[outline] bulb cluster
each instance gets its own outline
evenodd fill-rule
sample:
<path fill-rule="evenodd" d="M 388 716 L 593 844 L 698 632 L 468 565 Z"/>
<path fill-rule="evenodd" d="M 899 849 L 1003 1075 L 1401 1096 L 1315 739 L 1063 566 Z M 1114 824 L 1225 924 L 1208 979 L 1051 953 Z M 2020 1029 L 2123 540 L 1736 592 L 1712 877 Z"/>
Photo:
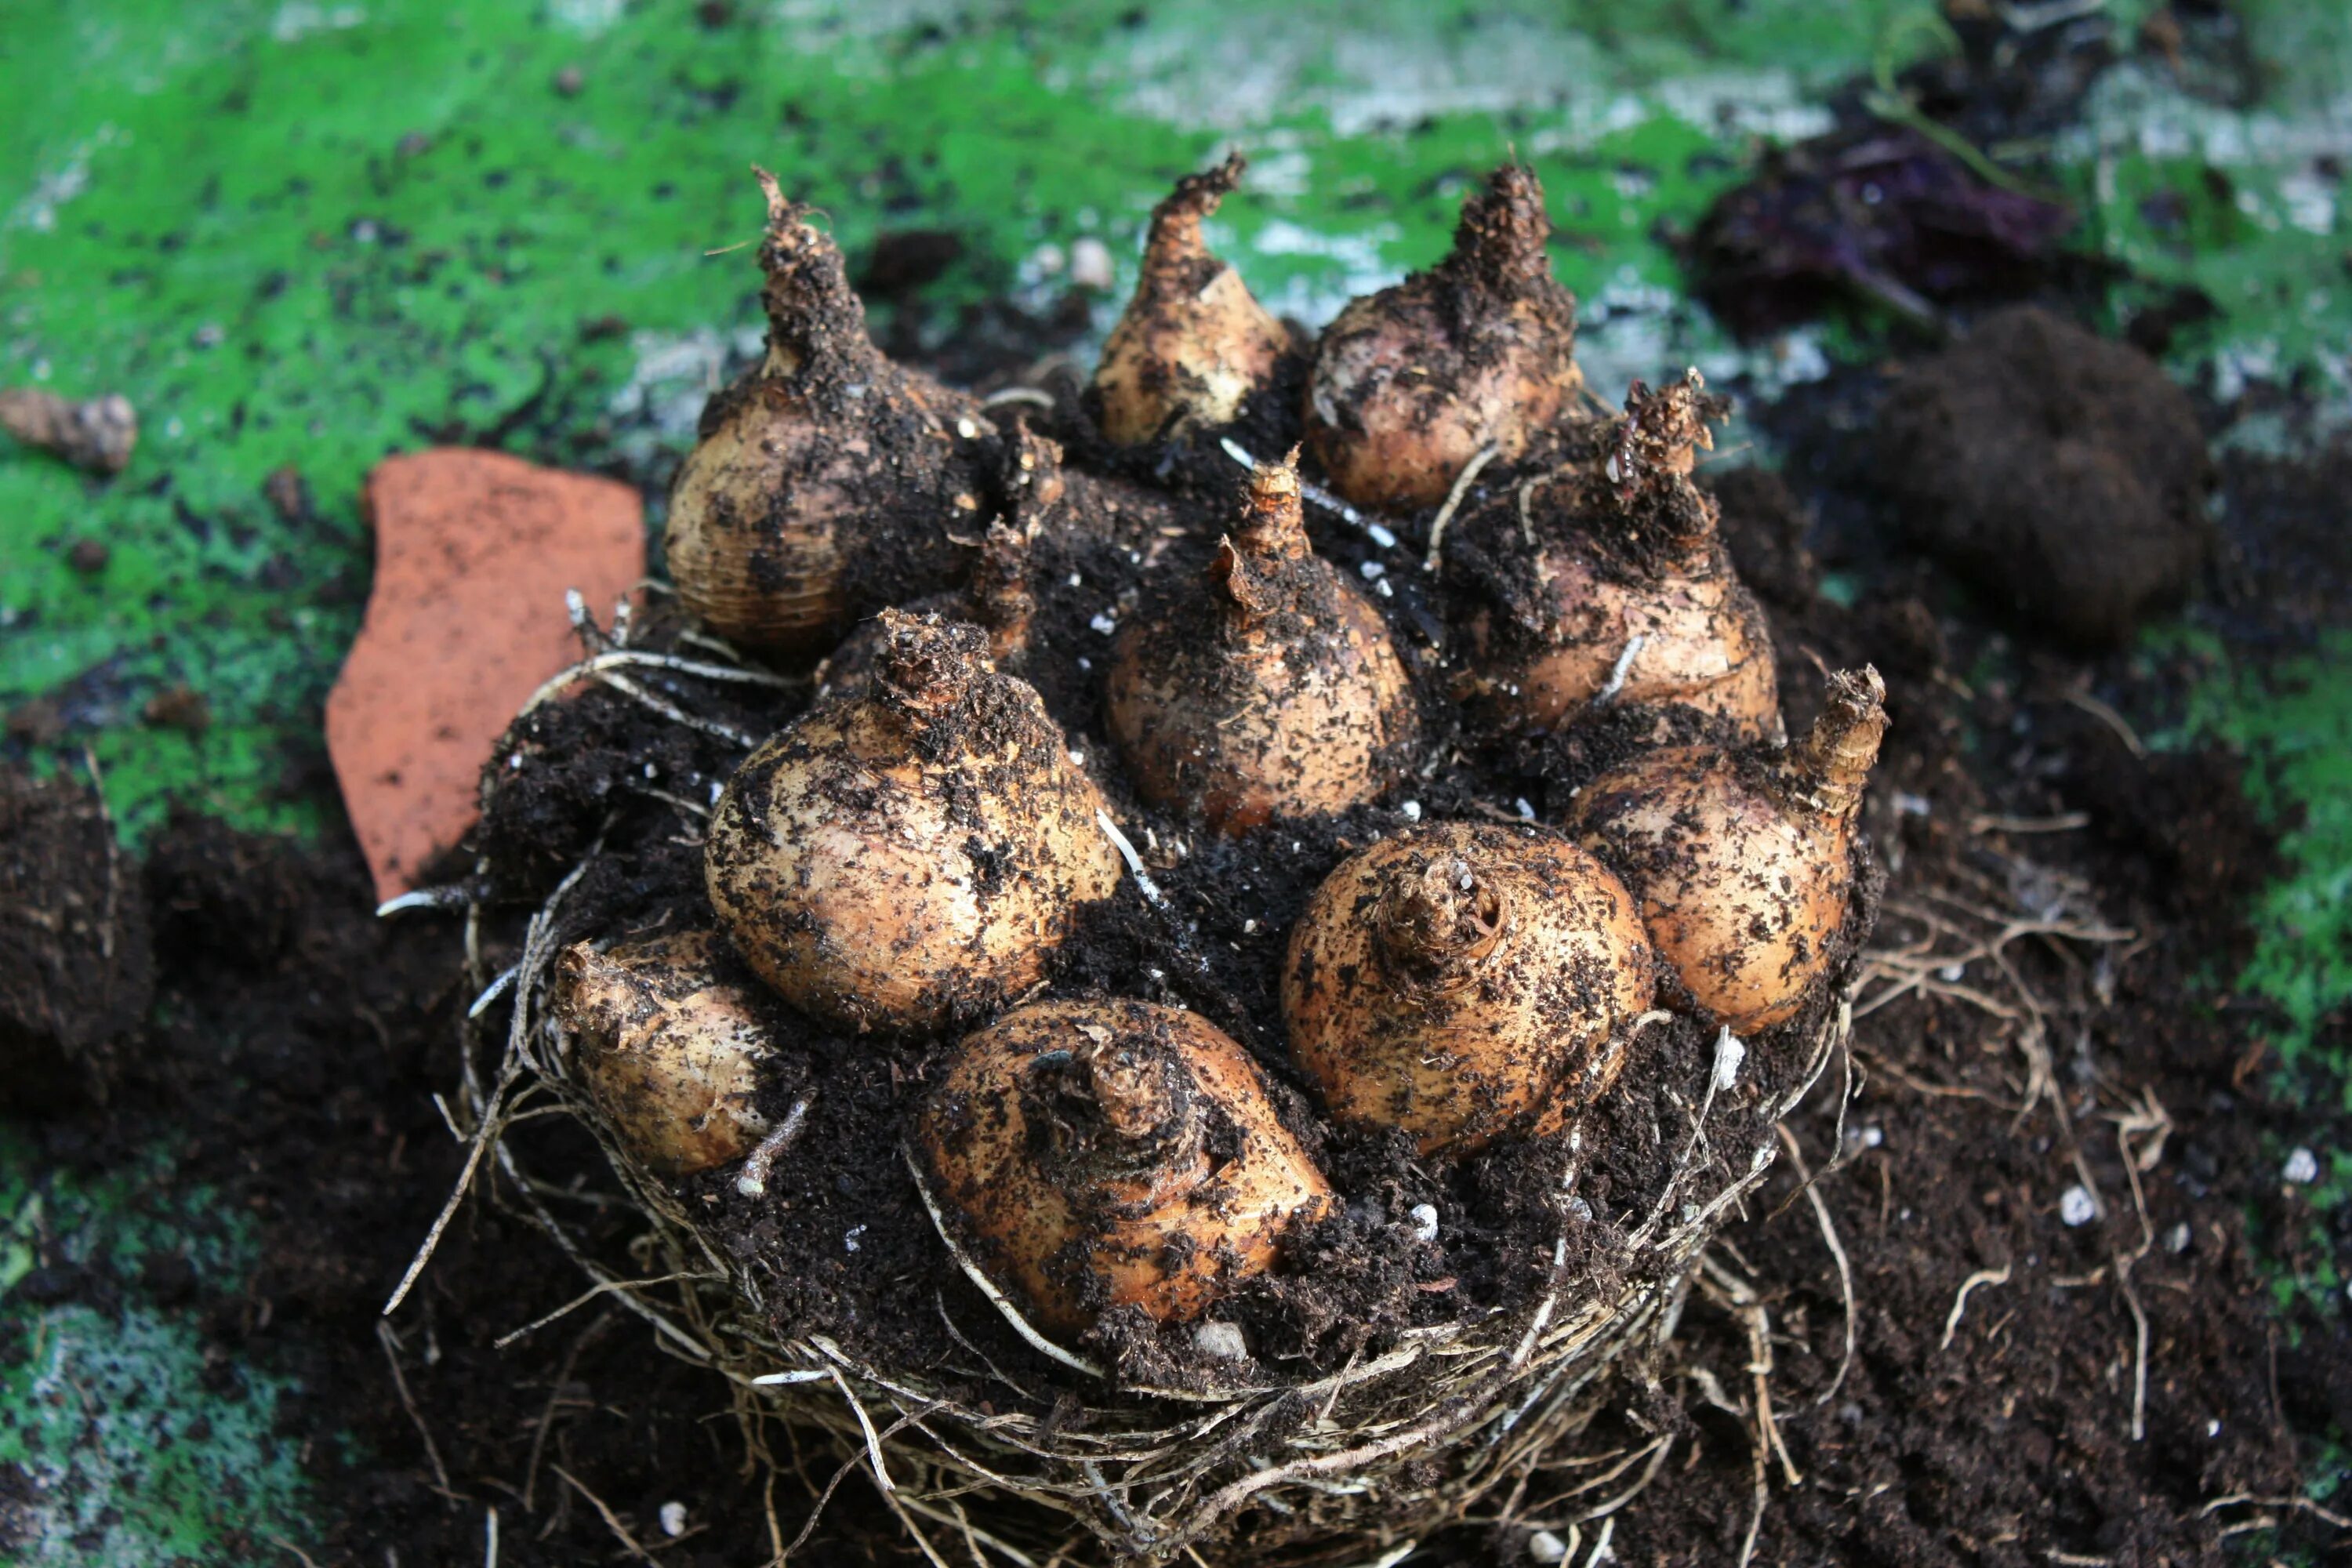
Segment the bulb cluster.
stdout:
<path fill-rule="evenodd" d="M 1785 1024 L 1828 982 L 1854 895 L 1856 818 L 1886 719 L 1874 671 L 1834 676 L 1822 721 L 1784 746 L 1769 631 L 1718 539 L 1715 505 L 1690 476 L 1719 408 L 1694 374 L 1611 410 L 1589 402 L 1573 358 L 1574 300 L 1551 275 L 1541 185 L 1515 163 L 1471 196 L 1446 259 L 1346 309 L 1318 338 L 1271 316 L 1204 244 L 1202 224 L 1242 178 L 1239 158 L 1185 180 L 1154 213 L 1134 297 L 1059 434 L 1108 461 L 1066 462 L 1065 446 L 887 359 L 869 342 L 837 247 L 764 173 L 767 356 L 711 404 L 672 498 L 667 555 L 684 604 L 746 652 L 785 658 L 830 650 L 814 702 L 745 760 L 711 813 L 705 849 L 713 931 L 572 950 L 557 996 L 586 1084 L 619 1137 L 656 1175 L 677 1180 L 744 1158 L 767 1131 L 757 1088 L 797 1016 L 842 1034 L 909 1039 L 940 1053 L 910 1139 L 989 1273 L 1050 1331 L 1077 1334 L 1114 1307 L 1181 1322 L 1278 1260 L 1286 1233 L 1338 1208 L 1301 1107 L 1240 1044 L 1192 1012 L 1119 997 L 1049 996 L 1055 950 L 1123 883 L 1122 801 L 1225 837 L 1363 806 L 1395 793 L 1433 750 L 1566 732 L 1608 708 L 1643 745 L 1581 792 L 1559 825 L 1430 822 L 1380 836 L 1333 869 L 1286 933 L 1278 988 L 1292 1069 L 1334 1126 L 1402 1131 L 1426 1157 L 1472 1160 L 1501 1140 L 1549 1137 L 1615 1084 L 1660 1005 L 1745 1033 Z M 1075 747 L 1029 679 L 1070 659 L 1040 636 L 1036 551 L 1092 518 L 1104 473 L 1212 445 L 1248 422 L 1295 443 L 1224 501 L 1161 494 L 1147 505 L 1206 523 L 1214 555 L 1147 584 L 1098 674 L 1101 745 Z M 1419 652 L 1357 580 L 1318 556 L 1301 505 L 1312 479 L 1401 526 L 1426 520 L 1438 590 Z M 891 605 L 859 599 L 887 580 Z"/>

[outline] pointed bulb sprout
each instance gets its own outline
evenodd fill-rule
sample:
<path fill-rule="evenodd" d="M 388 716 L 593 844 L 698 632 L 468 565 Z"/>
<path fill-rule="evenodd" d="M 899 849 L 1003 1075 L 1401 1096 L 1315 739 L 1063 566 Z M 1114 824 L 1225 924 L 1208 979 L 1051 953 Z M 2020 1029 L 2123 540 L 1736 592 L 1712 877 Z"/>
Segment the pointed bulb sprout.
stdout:
<path fill-rule="evenodd" d="M 1672 748 L 1654 752 L 1585 787 L 1578 798 L 1575 831 L 1635 889 L 1652 941 L 1695 1001 L 1738 1034 L 1769 1027 L 1794 1017 L 1836 958 L 1836 939 L 1846 922 L 1855 883 L 1856 821 L 1887 722 L 1883 683 L 1874 668 L 1832 677 L 1825 710 L 1808 733 L 1786 751 Z"/>
<path fill-rule="evenodd" d="M 1349 305 L 1324 333 L 1310 378 L 1306 416 L 1308 444 L 1341 496 L 1362 507 L 1409 509 L 1435 506 L 1471 461 L 1488 447 L 1507 463 L 1521 456 L 1537 435 L 1572 410 L 1580 378 L 1573 359 L 1574 297 L 1552 278 L 1546 244 L 1550 232 L 1541 185 L 1531 170 L 1513 163 L 1498 169 L 1465 205 L 1451 254 L 1436 267 Z"/>
<path fill-rule="evenodd" d="M 1394 780 L 1398 755 L 1418 730 L 1408 676 L 1380 616 L 1355 584 L 1311 552 L 1301 514 L 1295 452 L 1282 463 L 1260 467 L 1248 483 L 1234 533 L 1223 540 L 1205 574 L 1178 583 L 1129 625 L 1116 650 L 1108 686 L 1108 722 L 1139 793 L 1157 805 L 1198 813 L 1214 830 L 1234 835 L 1275 818 L 1337 812 L 1375 798 Z"/>
<path fill-rule="evenodd" d="M 1253 298 L 1237 272 L 1205 247 L 1202 224 L 1237 185 L 1246 163 L 1237 152 L 1217 168 L 1181 179 L 1172 194 L 1154 209 L 1136 292 L 1106 344 L 1092 388 L 1101 428 L 1110 442 L 1129 447 L 1235 422 L 1250 396 L 1267 383 L 1291 343 L 1290 332 Z"/>
<path fill-rule="evenodd" d="M 811 221 L 812 210 L 785 197 L 773 175 L 759 170 L 769 214 L 760 253 L 770 334 L 762 363 L 706 406 L 698 438 L 674 485 L 664 543 L 673 579 L 686 605 L 718 633 L 747 649 L 790 653 L 821 649 L 856 615 L 856 584 L 882 569 L 925 592 L 952 580 L 957 563 L 938 523 L 974 506 L 993 432 L 974 401 L 891 363 L 871 342 L 838 246 Z"/>

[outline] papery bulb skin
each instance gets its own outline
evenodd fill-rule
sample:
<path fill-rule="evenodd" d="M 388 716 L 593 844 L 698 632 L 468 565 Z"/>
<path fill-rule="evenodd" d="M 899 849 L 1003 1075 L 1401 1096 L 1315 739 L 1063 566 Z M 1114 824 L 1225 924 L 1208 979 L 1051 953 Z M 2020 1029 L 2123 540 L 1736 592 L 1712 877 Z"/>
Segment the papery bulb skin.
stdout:
<path fill-rule="evenodd" d="M 760 1063 L 775 1054 L 774 1009 L 716 931 L 697 931 L 632 940 L 602 950 L 585 942 L 566 949 L 557 961 L 553 1009 L 572 1041 L 580 1079 L 625 1147 L 651 1172 L 673 1181 L 746 1156 L 769 1129 L 755 1105 Z"/>
<path fill-rule="evenodd" d="M 772 175 L 758 172 L 770 208 L 760 256 L 770 328 L 763 362 L 705 406 L 697 440 L 673 486 L 664 542 L 670 574 L 685 605 L 715 632 L 748 651 L 789 655 L 823 650 L 860 613 L 947 585 L 959 565 L 945 534 L 958 527 L 977 528 L 983 483 L 998 438 L 974 399 L 894 364 L 874 347 L 837 245 L 811 221 L 813 209 L 785 198 Z"/>
<path fill-rule="evenodd" d="M 1283 975 L 1283 1008 L 1294 1058 L 1341 1123 L 1404 1129 L 1424 1154 L 1475 1152 L 1500 1136 L 1543 1131 L 1608 1091 L 1623 1068 L 1638 1018 L 1652 1004 L 1654 960 L 1633 895 L 1596 858 L 1549 830 L 1448 822 L 1407 831 L 1361 850 L 1330 873 L 1293 930 Z"/>
<path fill-rule="evenodd" d="M 1550 731 L 1574 723 L 1601 704 L 1683 708 L 1704 715 L 1727 740 L 1778 741 L 1780 730 L 1774 653 L 1763 611 L 1738 577 L 1719 535 L 1719 508 L 1690 478 L 1696 451 L 1713 445 L 1705 419 L 1718 407 L 1694 373 L 1654 394 L 1634 382 L 1623 417 L 1601 433 L 1599 461 L 1561 471 L 1491 501 L 1460 531 L 1465 544 L 1507 561 L 1495 601 L 1472 613 L 1469 628 L 1479 692 L 1507 729 Z"/>

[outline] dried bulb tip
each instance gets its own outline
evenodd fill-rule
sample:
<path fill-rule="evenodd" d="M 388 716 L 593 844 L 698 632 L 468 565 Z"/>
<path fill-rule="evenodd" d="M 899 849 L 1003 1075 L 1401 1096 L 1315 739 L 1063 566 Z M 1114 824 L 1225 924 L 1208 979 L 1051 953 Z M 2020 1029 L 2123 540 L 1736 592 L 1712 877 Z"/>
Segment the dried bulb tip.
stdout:
<path fill-rule="evenodd" d="M 1154 207 L 1149 247 L 1157 250 L 1164 238 L 1182 234 L 1197 245 L 1200 222 L 1216 211 L 1224 197 L 1237 188 L 1246 166 L 1246 159 L 1236 150 L 1215 167 L 1180 177 L 1170 195 Z"/>
<path fill-rule="evenodd" d="M 1485 958 L 1499 941 L 1505 915 L 1502 897 L 1491 884 L 1479 879 L 1468 861 L 1457 854 L 1437 855 L 1417 870 L 1401 869 L 1391 883 L 1378 916 L 1381 947 L 1389 962 L 1410 975 L 1423 977 Z"/>
<path fill-rule="evenodd" d="M 1490 281 L 1504 284 L 1523 284 L 1549 277 L 1550 265 L 1546 245 L 1551 232 L 1541 184 L 1532 169 L 1514 160 L 1495 170 L 1483 190 L 1465 202 L 1449 263 L 1473 268 Z"/>
<path fill-rule="evenodd" d="M 1843 816 L 1858 809 L 1889 721 L 1884 705 L 1885 685 L 1874 667 L 1866 665 L 1859 671 L 1838 671 L 1830 677 L 1825 709 L 1796 748 L 1790 763 L 1802 788 L 1825 812 Z"/>
<path fill-rule="evenodd" d="M 1255 467 L 1247 481 L 1239 531 L 1241 547 L 1250 554 L 1262 557 L 1297 558 L 1308 552 L 1301 500 L 1301 486 L 1297 469 L 1299 448 L 1295 445 L 1281 461 Z"/>
<path fill-rule="evenodd" d="M 919 616 L 891 608 L 879 616 L 885 637 L 877 662 L 879 690 L 893 705 L 920 716 L 938 714 L 954 704 L 991 666 L 987 635 L 978 626 L 932 615 Z"/>

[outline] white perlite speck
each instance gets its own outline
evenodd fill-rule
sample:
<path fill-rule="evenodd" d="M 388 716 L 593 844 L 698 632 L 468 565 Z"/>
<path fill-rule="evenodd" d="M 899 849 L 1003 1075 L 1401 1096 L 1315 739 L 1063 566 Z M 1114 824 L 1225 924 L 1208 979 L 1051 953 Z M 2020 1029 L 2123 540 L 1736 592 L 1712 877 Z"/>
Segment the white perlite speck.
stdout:
<path fill-rule="evenodd" d="M 2096 1218 L 2097 1207 L 2095 1201 L 2086 1188 L 2078 1184 L 2066 1189 L 2061 1198 L 2060 1215 L 2063 1223 L 2070 1227 L 2078 1227 Z"/>
<path fill-rule="evenodd" d="M 1241 1329 L 1234 1323 L 1223 1321 L 1209 1321 L 1199 1324 L 1192 1331 L 1196 1347 L 1205 1354 L 1226 1360 L 1239 1360 L 1247 1356 L 1247 1346 Z"/>
<path fill-rule="evenodd" d="M 2319 1168 L 2315 1154 L 2309 1147 L 2298 1146 L 2291 1152 L 2281 1173 L 2287 1183 L 2301 1185 L 2307 1185 L 2316 1181 L 2319 1174 Z"/>
<path fill-rule="evenodd" d="M 658 1510 L 659 1524 L 666 1536 L 675 1539 L 684 1534 L 687 1527 L 688 1509 L 682 1502 L 673 1500 L 663 1504 Z"/>
<path fill-rule="evenodd" d="M 1437 1211 L 1433 1205 L 1425 1203 L 1412 1205 L 1408 1212 L 1416 1237 L 1424 1243 L 1434 1242 L 1439 1235 L 1439 1218 Z"/>
<path fill-rule="evenodd" d="M 1561 1563 L 1567 1555 L 1567 1544 L 1557 1535 L 1550 1531 L 1539 1530 L 1531 1533 L 1527 1542 L 1527 1553 L 1531 1561 L 1539 1564 L 1550 1564 Z"/>

